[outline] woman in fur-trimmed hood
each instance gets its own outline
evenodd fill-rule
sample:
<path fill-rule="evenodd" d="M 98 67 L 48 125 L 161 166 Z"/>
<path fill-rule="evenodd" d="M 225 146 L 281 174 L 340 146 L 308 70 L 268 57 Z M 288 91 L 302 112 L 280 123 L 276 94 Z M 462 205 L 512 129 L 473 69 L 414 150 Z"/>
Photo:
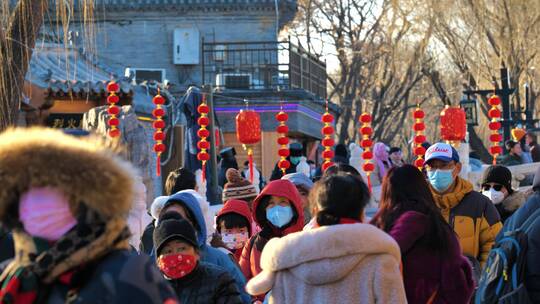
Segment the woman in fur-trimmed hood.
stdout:
<path fill-rule="evenodd" d="M 29 129 L 11 129 L 0 135 L 0 223 L 13 232 L 16 256 L 0 274 L 0 303 L 162 303 L 169 298 L 175 303 L 176 295 L 147 257 L 130 254 L 128 241 L 130 234 L 126 221 L 133 199 L 134 182 L 132 178 L 135 174 L 133 167 L 110 150 L 96 138 L 79 139 L 51 129 L 33 128 Z"/>

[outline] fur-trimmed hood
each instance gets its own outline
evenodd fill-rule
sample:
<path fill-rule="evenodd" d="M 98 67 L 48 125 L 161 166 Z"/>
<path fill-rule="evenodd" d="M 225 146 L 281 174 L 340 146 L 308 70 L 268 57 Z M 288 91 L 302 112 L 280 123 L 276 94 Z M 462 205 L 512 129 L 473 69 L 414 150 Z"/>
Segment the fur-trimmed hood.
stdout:
<path fill-rule="evenodd" d="M 501 202 L 502 207 L 507 211 L 509 212 L 513 212 L 520 208 L 527 200 L 528 197 L 533 193 L 532 189 L 529 189 L 525 190 L 517 190 L 515 191 L 505 199 Z"/>
<path fill-rule="evenodd" d="M 18 219 L 18 206 L 20 196 L 33 187 L 50 187 L 57 188 L 67 196 L 72 212 L 78 214 L 80 205 L 84 205 L 100 214 L 105 220 L 115 217 L 126 217 L 132 207 L 134 188 L 133 176 L 137 175 L 132 165 L 118 156 L 107 147 L 105 142 L 94 137 L 80 139 L 66 134 L 58 130 L 43 128 L 9 129 L 0 135 L 0 220 L 10 226 L 15 224 L 12 219 Z"/>
<path fill-rule="evenodd" d="M 311 230 L 290 234 L 281 238 L 273 238 L 266 244 L 261 257 L 261 267 L 264 271 L 247 284 L 247 291 L 252 294 L 260 294 L 269 290 L 273 284 L 274 273 L 283 270 L 287 270 L 300 280 L 309 285 L 320 285 L 329 284 L 340 280 L 347 276 L 366 256 L 388 254 L 394 258 L 398 265 L 401 260 L 400 249 L 395 241 L 388 235 L 374 226 L 367 224 L 342 224 L 338 225 L 326 226 Z"/>

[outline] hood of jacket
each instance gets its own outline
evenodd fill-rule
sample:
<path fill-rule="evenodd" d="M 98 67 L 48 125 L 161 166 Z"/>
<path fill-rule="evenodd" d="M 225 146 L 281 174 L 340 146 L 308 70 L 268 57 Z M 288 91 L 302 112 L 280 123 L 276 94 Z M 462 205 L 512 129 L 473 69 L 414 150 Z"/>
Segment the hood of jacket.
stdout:
<path fill-rule="evenodd" d="M 206 223 L 207 235 L 210 236 L 215 232 L 215 229 L 213 224 L 214 222 L 214 213 L 213 215 L 210 209 L 210 204 L 205 197 L 204 197 L 198 192 L 194 190 L 190 189 L 187 190 L 183 190 L 178 192 L 179 193 L 187 193 L 192 195 L 196 198 L 198 202 L 204 217 L 205 223 Z"/>
<path fill-rule="evenodd" d="M 0 219 L 6 226 L 13 226 L 19 217 L 12 210 L 18 210 L 20 196 L 35 187 L 51 187 L 57 189 L 67 197 L 71 211 L 75 214 L 79 213 L 81 204 L 98 213 L 105 221 L 117 217 L 127 217 L 134 201 L 134 185 L 133 176 L 137 175 L 135 168 L 113 151 L 115 147 L 101 138 L 93 136 L 78 138 L 50 128 L 36 128 L 19 128 L 7 130 L 0 135 L 0 203 Z"/>
<path fill-rule="evenodd" d="M 401 262 L 400 250 L 396 242 L 388 235 L 374 226 L 367 224 L 342 224 L 322 227 L 315 229 L 291 234 L 281 238 L 274 238 L 267 243 L 261 257 L 261 266 L 264 271 L 275 272 L 286 269 L 299 279 L 310 285 L 319 285 L 328 284 L 343 279 L 365 258 L 370 255 L 389 254 L 395 258 L 397 263 Z"/>
<path fill-rule="evenodd" d="M 199 205 L 197 198 L 192 194 L 181 191 L 170 196 L 168 200 L 165 202 L 164 207 L 172 203 L 179 203 L 186 207 L 193 217 L 195 228 L 197 235 L 197 242 L 200 248 L 206 243 L 207 235 L 207 231 L 205 219 L 202 211 Z"/>
<path fill-rule="evenodd" d="M 220 217 L 226 214 L 235 213 L 245 218 L 249 224 L 248 228 L 251 236 L 252 231 L 251 230 L 251 225 L 253 221 L 253 218 L 247 202 L 240 200 L 234 200 L 234 199 L 226 202 L 222 208 L 221 208 L 217 214 L 215 222 L 216 222 L 216 227 Z"/>
<path fill-rule="evenodd" d="M 517 190 L 515 191 L 501 202 L 502 205 L 504 209 L 510 212 L 513 212 L 520 208 L 526 201 L 531 194 L 533 193 L 532 189 L 528 189 L 526 190 Z"/>
<path fill-rule="evenodd" d="M 287 180 L 275 180 L 270 182 L 256 198 L 253 203 L 253 209 L 255 213 L 255 220 L 259 227 L 265 227 L 269 225 L 267 218 L 266 220 L 265 212 L 257 212 L 263 198 L 267 196 L 277 196 L 287 198 L 291 203 L 291 207 L 295 210 L 297 215 L 296 219 L 292 218 L 294 222 L 284 229 L 284 234 L 300 231 L 302 230 L 304 223 L 304 217 L 301 197 L 294 184 Z"/>

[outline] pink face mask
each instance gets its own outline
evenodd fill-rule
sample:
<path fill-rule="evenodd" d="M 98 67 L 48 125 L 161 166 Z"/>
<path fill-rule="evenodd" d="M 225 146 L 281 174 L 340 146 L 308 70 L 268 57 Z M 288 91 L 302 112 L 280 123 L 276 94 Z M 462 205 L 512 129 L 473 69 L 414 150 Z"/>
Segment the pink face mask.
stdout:
<path fill-rule="evenodd" d="M 21 196 L 19 207 L 19 214 L 20 220 L 23 224 L 24 228 L 31 236 L 38 237 L 51 241 L 56 241 L 62 237 L 68 231 L 75 226 L 77 222 L 71 212 L 67 198 L 58 190 L 48 187 L 42 188 L 33 188 Z"/>

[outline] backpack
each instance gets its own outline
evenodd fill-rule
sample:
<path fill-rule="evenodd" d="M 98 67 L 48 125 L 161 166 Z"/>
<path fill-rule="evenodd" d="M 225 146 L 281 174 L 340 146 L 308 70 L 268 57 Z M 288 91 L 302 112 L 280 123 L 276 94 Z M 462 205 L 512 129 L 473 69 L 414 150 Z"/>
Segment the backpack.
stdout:
<path fill-rule="evenodd" d="M 519 227 L 515 228 L 515 216 L 508 221 L 508 230 L 496 244 L 489 254 L 487 262 L 480 279 L 475 300 L 475 304 L 489 304 L 494 303 L 515 304 L 513 303 L 525 304 L 532 303 L 524 283 L 526 268 L 527 249 L 528 241 L 528 235 L 540 216 L 540 209 L 538 209 Z"/>

